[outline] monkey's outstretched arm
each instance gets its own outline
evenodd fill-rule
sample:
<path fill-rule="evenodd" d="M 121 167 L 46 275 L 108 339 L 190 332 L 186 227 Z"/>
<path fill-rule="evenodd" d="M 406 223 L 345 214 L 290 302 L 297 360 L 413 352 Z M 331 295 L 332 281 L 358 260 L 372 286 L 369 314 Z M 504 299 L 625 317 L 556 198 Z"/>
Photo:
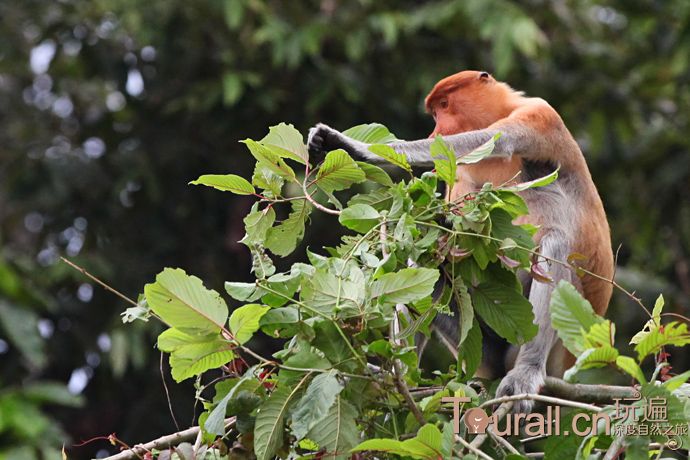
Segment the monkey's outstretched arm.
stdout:
<path fill-rule="evenodd" d="M 507 118 L 497 122 L 485 129 L 465 132 L 442 137 L 452 147 L 458 157 L 468 154 L 500 133 L 501 137 L 496 143 L 492 156 L 508 158 L 514 154 L 537 158 L 552 155 L 550 133 L 563 129 L 567 133 L 560 118 L 550 106 L 540 106 L 517 110 Z M 317 155 L 336 149 L 343 149 L 354 156 L 372 162 L 385 162 L 382 158 L 369 151 L 370 145 L 350 138 L 324 124 L 318 124 L 309 131 L 308 146 L 311 153 Z M 411 166 L 433 166 L 433 159 L 429 153 L 433 138 L 412 141 L 398 141 L 387 144 L 397 152 L 404 154 Z M 559 139 L 563 140 L 563 133 L 559 133 Z"/>

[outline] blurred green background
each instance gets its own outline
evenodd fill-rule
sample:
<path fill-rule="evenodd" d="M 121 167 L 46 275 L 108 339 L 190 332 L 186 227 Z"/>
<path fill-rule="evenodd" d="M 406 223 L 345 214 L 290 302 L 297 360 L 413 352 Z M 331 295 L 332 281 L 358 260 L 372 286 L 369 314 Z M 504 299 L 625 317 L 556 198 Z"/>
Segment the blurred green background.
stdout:
<path fill-rule="evenodd" d="M 672 311 L 688 314 L 690 293 L 690 3 L 686 0 L 573 1 L 565 0 L 354 1 L 164 0 L 104 0 L 0 1 L 0 459 L 56 458 L 64 441 L 71 458 L 87 458 L 117 451 L 103 439 L 75 449 L 74 443 L 112 433 L 132 444 L 177 430 L 169 413 L 160 374 L 160 355 L 154 348 L 156 327 L 121 324 L 120 314 L 128 305 L 58 260 L 65 255 L 134 299 L 164 266 L 180 266 L 222 292 L 222 281 L 250 279 L 248 250 L 236 242 L 243 236 L 242 218 L 253 200 L 185 184 L 204 172 L 250 174 L 253 160 L 237 140 L 262 137 L 269 126 L 285 120 L 304 132 L 319 120 L 341 129 L 363 122 L 380 121 L 403 139 L 426 137 L 434 124 L 423 111 L 422 98 L 438 79 L 462 69 L 485 69 L 518 89 L 546 99 L 558 110 L 582 147 L 607 210 L 618 255 L 618 280 L 649 303 L 663 290 Z M 628 299 L 616 293 L 609 312 L 619 325 L 619 340 L 624 343 L 644 323 L 644 314 Z M 182 428 L 194 422 L 193 386 L 169 384 L 173 409 Z M 306 243 L 315 248 L 336 241 L 327 216 L 313 222 Z M 690 357 L 673 356 L 675 370 L 690 368 Z"/>

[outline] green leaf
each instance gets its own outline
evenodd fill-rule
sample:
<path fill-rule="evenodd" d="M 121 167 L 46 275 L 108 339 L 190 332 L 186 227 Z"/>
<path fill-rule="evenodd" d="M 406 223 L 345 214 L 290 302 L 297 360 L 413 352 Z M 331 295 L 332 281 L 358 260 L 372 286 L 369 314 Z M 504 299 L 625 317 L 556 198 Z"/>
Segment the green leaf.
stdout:
<path fill-rule="evenodd" d="M 291 159 L 305 165 L 308 160 L 308 153 L 302 134 L 291 124 L 281 123 L 269 128 L 269 133 L 259 142 L 264 145 L 274 147 L 272 151 L 282 157 Z"/>
<path fill-rule="evenodd" d="M 271 308 L 266 306 L 255 304 L 248 304 L 234 310 L 230 316 L 229 325 L 231 331 L 235 339 L 239 344 L 243 344 L 250 340 L 253 335 L 259 328 L 259 324 L 261 317 Z"/>
<path fill-rule="evenodd" d="M 339 310 L 350 310 L 359 311 L 364 301 L 364 286 L 363 281 L 359 283 L 339 278 L 332 273 L 321 270 L 317 270 L 311 278 L 306 279 L 302 287 L 301 296 L 301 300 L 312 309 L 326 315 L 330 315 L 336 311 L 336 306 Z"/>
<path fill-rule="evenodd" d="M 276 255 L 283 257 L 287 256 L 294 251 L 297 245 L 303 239 L 305 228 L 305 224 L 311 212 L 312 208 L 305 200 L 292 200 L 292 210 L 287 219 L 278 225 L 268 230 L 266 236 L 265 247 Z"/>
<path fill-rule="evenodd" d="M 455 153 L 449 145 L 443 140 L 442 136 L 437 135 L 431 145 L 430 150 L 432 158 L 434 158 L 434 163 L 437 174 L 448 186 L 452 188 L 456 181 L 456 174 L 457 166 Z"/>
<path fill-rule="evenodd" d="M 531 188 L 542 187 L 550 184 L 554 182 L 558 177 L 559 167 L 551 173 L 543 177 L 535 179 L 531 181 L 521 183 L 511 186 L 501 187 L 501 190 L 504 190 L 514 192 L 520 192 Z"/>
<path fill-rule="evenodd" d="M 232 360 L 234 356 L 231 344 L 222 338 L 219 333 L 199 334 L 189 334 L 175 328 L 169 328 L 158 336 L 158 347 L 161 351 L 170 353 L 170 363 L 173 379 L 177 382 L 199 375 L 208 370 L 218 368 Z"/>
<path fill-rule="evenodd" d="M 534 316 L 530 302 L 518 291 L 513 287 L 495 279 L 491 279 L 481 283 L 474 288 L 473 302 L 476 311 L 488 325 L 500 335 L 514 345 L 519 345 L 527 342 L 533 338 L 539 330 L 534 321 Z"/>
<path fill-rule="evenodd" d="M 641 331 L 636 334 L 632 338 L 629 343 L 632 344 L 637 344 L 644 338 L 652 331 L 658 329 L 661 324 L 661 315 L 664 305 L 664 300 L 663 295 L 659 295 L 655 303 L 652 314 L 652 319 L 648 320 Z"/>
<path fill-rule="evenodd" d="M 570 352 L 577 356 L 581 354 L 586 348 L 584 335 L 594 325 L 603 322 L 604 319 L 595 314 L 590 303 L 579 293 L 573 285 L 565 281 L 561 280 L 553 291 L 550 306 L 552 324 L 563 344 Z"/>
<path fill-rule="evenodd" d="M 353 356 L 350 348 L 338 331 L 337 325 L 330 321 L 320 321 L 314 325 L 315 337 L 311 344 L 322 352 L 334 363 L 340 366 L 340 363 L 351 365 Z M 347 370 L 342 366 L 343 370 Z"/>
<path fill-rule="evenodd" d="M 248 301 L 250 302 L 256 300 L 261 297 L 261 292 L 255 283 L 233 282 L 225 282 L 224 286 L 227 293 L 233 298 L 242 302 Z"/>
<path fill-rule="evenodd" d="M 476 163 L 482 160 L 490 155 L 493 151 L 495 146 L 495 142 L 500 138 L 501 134 L 499 133 L 495 135 L 488 141 L 471 152 L 462 156 L 457 159 L 458 163 L 465 164 L 469 164 Z"/>
<path fill-rule="evenodd" d="M 222 175 L 209 174 L 200 176 L 197 180 L 189 182 L 189 184 L 196 185 L 205 185 L 223 191 L 228 191 L 240 195 L 250 195 L 255 194 L 255 189 L 247 180 L 242 177 L 232 174 Z"/>
<path fill-rule="evenodd" d="M 474 310 L 472 306 L 472 300 L 468 291 L 468 289 L 461 277 L 456 277 L 453 283 L 453 288 L 452 290 L 455 301 L 460 314 L 458 319 L 459 323 L 458 343 L 458 347 L 462 346 L 463 343 L 467 337 L 470 330 L 472 329 L 474 320 Z"/>
<path fill-rule="evenodd" d="M 209 433 L 219 436 L 224 436 L 224 421 L 228 404 L 246 383 L 255 378 L 256 367 L 252 367 L 246 371 L 244 375 L 240 378 L 217 404 L 209 414 L 203 424 L 204 430 Z M 216 391 L 219 391 L 219 387 L 222 383 L 216 386 Z"/>
<path fill-rule="evenodd" d="M 377 155 L 387 161 L 411 173 L 412 171 L 410 166 L 405 155 L 398 153 L 391 147 L 387 145 L 381 144 L 375 144 L 368 147 L 369 151 Z"/>
<path fill-rule="evenodd" d="M 481 363 L 483 350 L 482 347 L 482 332 L 478 321 L 475 316 L 472 327 L 469 331 L 465 340 L 458 349 L 458 369 L 462 369 L 463 375 L 467 378 L 472 378 L 479 367 Z"/>
<path fill-rule="evenodd" d="M 291 384 L 304 378 L 306 374 L 310 373 L 314 369 L 322 369 L 324 370 L 331 369 L 333 366 L 329 360 L 325 358 L 314 348 L 302 343 L 298 352 L 284 361 L 284 365 L 292 369 L 282 369 L 279 374 L 279 378 L 280 384 Z"/>
<path fill-rule="evenodd" d="M 270 169 L 266 167 L 259 162 L 257 162 L 252 176 L 252 185 L 264 190 L 264 195 L 271 197 L 277 197 L 281 195 L 282 188 L 284 184 L 284 179 L 275 173 Z"/>
<path fill-rule="evenodd" d="M 335 399 L 324 419 L 310 430 L 306 437 L 316 442 L 320 448 L 326 450 L 322 457 L 323 459 L 334 460 L 345 460 L 350 458 L 349 450 L 357 444 L 359 436 L 355 420 L 357 412 L 353 405 L 339 395 Z"/>
<path fill-rule="evenodd" d="M 668 390 L 668 391 L 673 392 L 678 389 L 682 387 L 690 378 L 690 370 L 689 370 L 675 376 L 664 382 L 663 382 L 662 386 Z"/>
<path fill-rule="evenodd" d="M 342 134 L 356 140 L 369 144 L 386 144 L 397 140 L 396 136 L 391 133 L 384 125 L 377 123 L 372 123 L 368 124 L 360 124 L 345 130 Z"/>
<path fill-rule="evenodd" d="M 315 425 L 323 420 L 327 415 L 331 407 L 335 402 L 336 398 L 344 388 L 343 384 L 338 378 L 338 372 L 335 370 L 331 370 L 326 373 L 319 374 L 311 382 L 301 399 L 292 410 L 292 434 L 299 440 L 303 438 Z"/>
<path fill-rule="evenodd" d="M 279 176 L 290 181 L 297 182 L 296 177 L 292 168 L 286 164 L 279 154 L 281 149 L 274 148 L 272 149 L 257 142 L 250 139 L 247 139 L 241 142 L 247 146 L 251 153 L 260 164 L 266 167 Z"/>
<path fill-rule="evenodd" d="M 640 367 L 634 359 L 630 357 L 626 356 L 618 356 L 616 359 L 616 365 L 621 369 L 637 380 L 641 384 L 647 383 L 645 377 Z"/>
<path fill-rule="evenodd" d="M 397 272 L 384 274 L 372 284 L 371 291 L 372 298 L 380 298 L 381 302 L 389 304 L 406 303 L 416 301 L 428 296 L 433 292 L 434 286 L 439 277 L 439 273 L 437 269 L 423 268 L 406 268 Z"/>
<path fill-rule="evenodd" d="M 275 212 L 273 207 L 267 207 L 262 210 L 258 210 L 258 202 L 252 206 L 251 211 L 244 219 L 245 228 L 246 234 L 241 241 L 244 244 L 248 246 L 254 244 L 263 245 L 268 231 L 272 226 L 275 220 Z"/>
<path fill-rule="evenodd" d="M 393 182 L 389 175 L 381 168 L 375 165 L 365 162 L 357 161 L 356 163 L 359 168 L 365 173 L 366 179 L 380 184 L 384 186 L 389 187 L 393 186 Z"/>
<path fill-rule="evenodd" d="M 258 410 L 254 431 L 254 449 L 257 460 L 271 460 L 282 445 L 284 441 L 284 435 L 285 419 L 289 410 L 291 405 L 296 401 L 309 375 L 307 375 L 293 388 L 281 385 L 278 386 L 273 392 L 263 403 Z"/>
<path fill-rule="evenodd" d="M 339 149 L 329 152 L 326 156 L 324 161 L 318 172 L 314 183 L 326 192 L 331 192 L 345 189 L 356 183 L 363 182 L 366 178 L 365 173 L 360 169 L 352 158 L 343 149 Z"/>
<path fill-rule="evenodd" d="M 228 316 L 228 309 L 225 302 L 216 291 L 206 289 L 199 278 L 188 275 L 180 269 L 167 268 L 157 275 L 155 283 L 146 284 L 144 291 L 148 305 L 166 324 L 191 334 L 198 334 L 217 333 L 223 328 Z"/>
<path fill-rule="evenodd" d="M 365 233 L 372 229 L 381 219 L 379 212 L 371 206 L 367 204 L 355 204 L 344 209 L 339 216 L 339 222 L 344 226 L 360 233 Z"/>
<path fill-rule="evenodd" d="M 578 371 L 593 368 L 599 368 L 616 363 L 619 356 L 618 351 L 612 347 L 607 345 L 600 347 L 586 349 L 579 355 L 575 364 L 572 368 L 566 371 L 563 378 L 568 381 L 572 381 L 573 377 Z"/>
<path fill-rule="evenodd" d="M 690 336 L 687 324 L 673 321 L 653 330 L 641 340 L 635 347 L 640 362 L 648 355 L 658 353 L 663 347 L 670 346 L 682 346 L 690 344 Z"/>
<path fill-rule="evenodd" d="M 363 442 L 350 451 L 352 452 L 363 451 L 381 451 L 403 456 L 407 456 L 419 459 L 423 459 L 436 460 L 442 457 L 442 435 L 438 428 L 431 424 L 427 424 L 420 428 L 416 437 L 403 441 L 399 441 L 392 439 L 371 439 Z"/>

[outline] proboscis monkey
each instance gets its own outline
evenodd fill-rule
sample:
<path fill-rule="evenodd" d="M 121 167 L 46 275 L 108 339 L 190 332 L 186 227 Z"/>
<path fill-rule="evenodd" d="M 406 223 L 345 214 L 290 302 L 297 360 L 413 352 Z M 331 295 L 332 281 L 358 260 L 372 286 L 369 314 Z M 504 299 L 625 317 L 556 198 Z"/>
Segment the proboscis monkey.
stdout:
<path fill-rule="evenodd" d="M 520 220 L 540 227 L 534 238 L 544 256 L 565 262 L 571 253 L 582 253 L 587 259 L 580 266 L 607 279 L 613 276 L 614 267 L 609 228 L 603 206 L 592 179 L 581 150 L 557 112 L 544 99 L 528 97 L 482 71 L 463 71 L 448 77 L 437 83 L 425 100 L 426 108 L 437 124 L 428 139 L 412 141 L 396 141 L 389 144 L 396 152 L 404 154 L 412 166 L 433 166 L 430 148 L 434 136 L 441 135 L 459 156 L 466 154 L 488 141 L 497 133 L 502 133 L 491 155 L 478 163 L 458 166 L 456 185 L 447 193 L 450 200 L 481 188 L 487 182 L 500 185 L 516 177 L 519 182 L 540 177 L 560 167 L 559 178 L 550 185 L 521 192 L 529 208 L 529 216 Z M 560 280 L 567 280 L 577 287 L 599 315 L 606 311 L 612 291 L 612 285 L 588 274 L 579 279 L 569 267 L 539 259 L 540 268 L 551 276 L 553 283 L 536 279 L 526 280 L 525 292 L 531 302 L 539 332 L 534 339 L 520 348 L 513 367 L 502 380 L 497 392 L 499 396 L 524 393 L 537 393 L 543 386 L 548 356 L 556 340 L 556 335 L 550 324 L 549 303 L 554 286 Z M 311 129 L 308 142 L 310 151 L 319 152 L 342 148 L 354 156 L 372 162 L 383 162 L 381 158 L 369 151 L 367 144 L 351 139 L 322 123 Z M 513 410 L 526 412 L 531 409 L 531 402 L 525 401 L 516 406 Z"/>

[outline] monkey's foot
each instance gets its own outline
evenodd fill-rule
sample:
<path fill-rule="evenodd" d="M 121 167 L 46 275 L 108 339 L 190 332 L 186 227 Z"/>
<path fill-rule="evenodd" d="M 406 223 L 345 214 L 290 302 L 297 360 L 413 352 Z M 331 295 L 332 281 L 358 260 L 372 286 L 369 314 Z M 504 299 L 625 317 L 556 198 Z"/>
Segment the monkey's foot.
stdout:
<path fill-rule="evenodd" d="M 529 366 L 517 366 L 509 371 L 507 375 L 502 380 L 496 392 L 496 397 L 510 396 L 524 394 L 538 394 L 544 385 L 545 373 L 541 368 Z M 530 413 L 535 402 L 531 400 L 525 399 L 523 400 L 514 401 L 513 412 L 518 413 Z"/>

